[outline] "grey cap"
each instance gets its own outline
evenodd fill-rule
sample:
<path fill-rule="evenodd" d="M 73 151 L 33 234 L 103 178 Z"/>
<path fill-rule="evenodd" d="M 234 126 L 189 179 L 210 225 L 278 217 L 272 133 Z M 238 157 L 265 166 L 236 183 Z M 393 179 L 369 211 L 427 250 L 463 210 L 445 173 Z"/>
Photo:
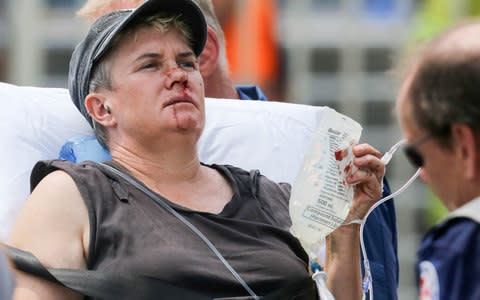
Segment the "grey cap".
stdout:
<path fill-rule="evenodd" d="M 204 17 L 200 9 L 195 3 L 190 0 L 148 0 L 140 6 L 132 10 L 121 10 L 115 11 L 100 17 L 91 25 L 86 37 L 76 46 L 71 59 L 68 80 L 68 86 L 71 98 L 77 108 L 93 127 L 93 122 L 86 109 L 84 101 L 89 92 L 89 83 L 92 69 L 102 56 L 110 47 L 115 36 L 125 28 L 137 20 L 163 12 L 176 14 L 180 14 L 182 19 L 190 29 L 192 34 L 192 49 L 197 56 L 202 52 L 206 42 L 207 34 L 207 25 Z"/>

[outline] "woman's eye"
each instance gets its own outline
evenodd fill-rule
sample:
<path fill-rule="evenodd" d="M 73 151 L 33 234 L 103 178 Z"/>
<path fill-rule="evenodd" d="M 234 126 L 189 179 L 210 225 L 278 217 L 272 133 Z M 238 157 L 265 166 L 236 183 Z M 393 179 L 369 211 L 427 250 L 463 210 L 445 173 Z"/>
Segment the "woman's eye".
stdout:
<path fill-rule="evenodd" d="M 156 63 L 146 63 L 148 64 L 144 64 L 141 68 L 142 69 L 150 69 L 155 68 L 159 65 Z"/>
<path fill-rule="evenodd" d="M 196 63 L 194 62 L 189 61 L 185 62 L 180 62 L 179 65 L 180 67 L 190 69 L 196 69 Z"/>

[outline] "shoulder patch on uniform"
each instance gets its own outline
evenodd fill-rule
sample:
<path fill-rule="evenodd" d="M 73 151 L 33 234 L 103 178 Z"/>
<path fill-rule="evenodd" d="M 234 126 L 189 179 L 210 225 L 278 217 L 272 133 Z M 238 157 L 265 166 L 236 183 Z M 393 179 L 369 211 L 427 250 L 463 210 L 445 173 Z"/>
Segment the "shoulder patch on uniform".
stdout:
<path fill-rule="evenodd" d="M 434 265 L 429 261 L 423 261 L 419 263 L 420 275 L 420 291 L 419 300 L 440 300 L 440 290 L 438 277 L 436 269 Z"/>

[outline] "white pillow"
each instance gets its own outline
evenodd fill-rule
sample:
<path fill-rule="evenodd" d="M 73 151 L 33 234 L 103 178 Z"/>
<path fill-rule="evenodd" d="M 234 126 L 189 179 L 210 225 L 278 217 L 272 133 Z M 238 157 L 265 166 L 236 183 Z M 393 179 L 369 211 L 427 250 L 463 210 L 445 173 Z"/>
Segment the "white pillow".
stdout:
<path fill-rule="evenodd" d="M 325 108 L 297 104 L 276 102 L 222 99 L 206 99 L 206 123 L 205 130 L 199 141 L 199 156 L 201 161 L 209 163 L 231 164 L 247 170 L 258 169 L 265 175 L 275 181 L 293 183 L 310 143 L 312 136 L 316 129 Z"/>
<path fill-rule="evenodd" d="M 201 161 L 208 163 L 232 164 L 248 170 L 258 169 L 273 180 L 292 183 L 297 173 L 312 136 L 322 115 L 323 108 L 304 105 L 274 102 L 254 101 L 241 101 L 221 99 L 206 99 L 207 120 L 205 130 L 199 142 L 199 154 Z M 0 240 L 4 242 L 22 205 L 29 195 L 29 178 L 32 167 L 39 160 L 56 159 L 62 146 L 70 137 L 93 135 L 91 128 L 69 99 L 68 90 L 62 89 L 23 87 L 0 83 L 0 100 L 5 102 L 0 114 L 2 120 L 0 134 L 0 158 L 1 162 L 0 179 Z"/>
<path fill-rule="evenodd" d="M 68 91 L 61 89 L 50 89 L 27 87 L 21 87 L 8 84 L 0 83 L 0 100 L 3 104 L 0 113 L 0 159 L 1 163 L 0 174 L 0 240 L 5 241 L 10 231 L 14 221 L 23 203 L 29 194 L 29 182 L 30 172 L 34 164 L 39 160 L 56 158 L 63 143 L 69 138 L 76 135 L 86 135 L 91 134 L 91 129 L 69 99 Z"/>

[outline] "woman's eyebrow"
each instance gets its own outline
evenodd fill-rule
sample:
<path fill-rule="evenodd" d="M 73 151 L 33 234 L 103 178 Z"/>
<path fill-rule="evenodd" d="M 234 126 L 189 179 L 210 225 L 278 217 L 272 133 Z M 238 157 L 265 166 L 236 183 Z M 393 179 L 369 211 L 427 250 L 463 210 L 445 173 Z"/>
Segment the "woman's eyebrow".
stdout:
<path fill-rule="evenodd" d="M 191 51 L 185 51 L 187 52 L 182 52 L 177 55 L 177 56 L 181 58 L 192 57 L 190 56 L 196 57 L 194 53 Z"/>
<path fill-rule="evenodd" d="M 143 54 L 136 58 L 135 61 L 139 61 L 147 58 L 157 58 L 161 59 L 165 56 L 163 54 L 157 53 L 146 53 L 144 54 Z"/>

